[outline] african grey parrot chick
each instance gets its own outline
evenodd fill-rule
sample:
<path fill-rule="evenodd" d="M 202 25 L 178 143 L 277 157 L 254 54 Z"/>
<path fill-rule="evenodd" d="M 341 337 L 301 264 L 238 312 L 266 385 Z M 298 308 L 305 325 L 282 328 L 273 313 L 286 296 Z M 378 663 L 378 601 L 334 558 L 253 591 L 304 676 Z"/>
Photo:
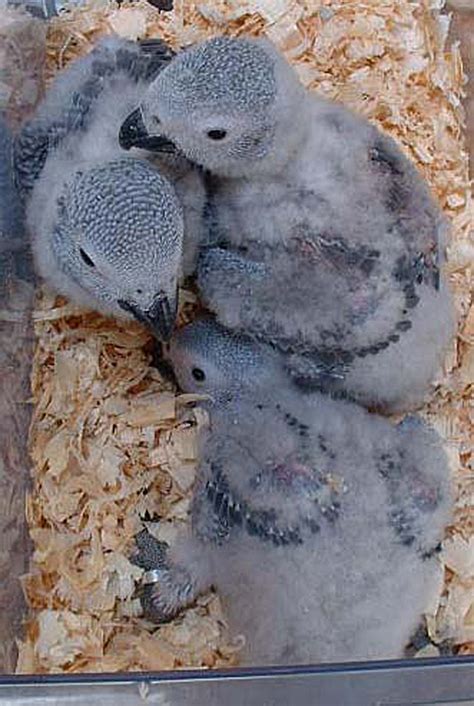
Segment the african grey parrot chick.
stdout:
<path fill-rule="evenodd" d="M 209 406 L 211 425 L 201 444 L 197 481 L 192 507 L 191 533 L 169 550 L 167 566 L 155 551 L 156 570 L 150 575 L 157 582 L 147 587 L 147 601 L 152 617 L 168 618 L 212 583 L 221 597 L 232 632 L 245 635 L 244 663 L 254 665 L 399 658 L 437 589 L 438 564 L 437 549 L 449 516 L 450 496 L 446 460 L 438 439 L 422 422 L 412 418 L 397 427 L 351 403 L 333 400 L 323 394 L 303 395 L 289 385 L 271 351 L 241 336 L 234 337 L 217 325 L 205 320 L 180 330 L 171 341 L 169 355 L 182 390 L 209 394 L 215 399 Z M 140 564 L 151 571 L 145 560 L 154 551 L 140 540 Z"/>
<path fill-rule="evenodd" d="M 198 280 L 205 301 L 225 326 L 246 332 L 285 351 L 291 376 L 306 389 L 343 390 L 362 404 L 388 412 L 416 407 L 425 398 L 454 328 L 451 299 L 441 272 L 444 260 L 443 219 L 420 176 L 392 139 L 338 104 L 306 91 L 287 62 L 265 40 L 214 38 L 176 56 L 149 87 L 138 113 L 142 122 L 140 136 L 171 138 L 186 156 L 218 176 L 211 193 L 216 246 L 204 253 Z"/>
<path fill-rule="evenodd" d="M 27 204 L 27 217 L 39 273 L 58 291 L 74 299 L 77 303 L 119 316 L 132 316 L 150 326 L 158 337 L 167 338 L 175 320 L 178 282 L 195 267 L 197 244 L 201 241 L 205 195 L 200 175 L 184 158 L 163 154 L 153 160 L 153 166 L 143 152 L 128 155 L 119 145 L 119 128 L 126 116 L 141 97 L 149 83 L 170 59 L 173 53 L 160 41 L 141 46 L 118 38 L 107 38 L 99 43 L 87 56 L 74 62 L 56 79 L 34 117 L 22 130 L 15 147 L 15 164 L 18 184 Z"/>

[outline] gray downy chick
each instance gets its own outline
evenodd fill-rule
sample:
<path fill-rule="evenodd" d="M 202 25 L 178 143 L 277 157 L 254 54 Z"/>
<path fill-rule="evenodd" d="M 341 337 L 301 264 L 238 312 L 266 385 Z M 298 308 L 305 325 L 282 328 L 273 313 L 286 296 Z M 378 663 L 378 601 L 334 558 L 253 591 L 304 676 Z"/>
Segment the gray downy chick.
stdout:
<path fill-rule="evenodd" d="M 197 482 L 193 499 L 190 534 L 170 548 L 165 563 L 150 541 L 139 537 L 139 560 L 155 583 L 146 586 L 146 607 L 154 619 L 167 619 L 211 583 L 218 589 L 232 633 L 242 633 L 247 641 L 242 656 L 244 665 L 289 664 L 393 658 L 399 658 L 437 589 L 439 567 L 436 555 L 449 516 L 450 498 L 447 463 L 437 436 L 415 417 L 395 426 L 353 404 L 318 394 L 307 396 L 291 388 L 271 352 L 240 335 L 235 337 L 208 320 L 181 329 L 171 341 L 169 355 L 182 390 L 209 394 L 210 428 L 201 441 Z"/>
<path fill-rule="evenodd" d="M 178 283 L 195 265 L 196 247 L 202 236 L 204 189 L 198 171 L 182 158 L 162 153 L 151 162 L 142 151 L 125 152 L 119 144 L 119 128 L 150 82 L 171 58 L 172 52 L 160 41 L 141 46 L 118 38 L 107 38 L 98 44 L 89 55 L 74 62 L 56 78 L 34 117 L 22 130 L 15 145 L 15 166 L 18 185 L 26 203 L 27 217 L 38 272 L 53 288 L 81 305 L 121 317 L 134 317 L 149 326 L 159 338 L 168 338 L 175 320 Z"/>
<path fill-rule="evenodd" d="M 178 54 L 150 86 L 138 112 L 150 138 L 171 138 L 186 156 L 217 176 L 210 195 L 214 246 L 203 253 L 198 280 L 205 301 L 225 326 L 249 333 L 280 348 L 287 356 L 289 372 L 304 389 L 344 390 L 363 404 L 389 413 L 416 407 L 426 396 L 454 329 L 453 305 L 442 274 L 444 260 L 443 219 L 419 173 L 389 137 L 343 107 L 305 90 L 284 58 L 265 40 L 219 37 Z"/>

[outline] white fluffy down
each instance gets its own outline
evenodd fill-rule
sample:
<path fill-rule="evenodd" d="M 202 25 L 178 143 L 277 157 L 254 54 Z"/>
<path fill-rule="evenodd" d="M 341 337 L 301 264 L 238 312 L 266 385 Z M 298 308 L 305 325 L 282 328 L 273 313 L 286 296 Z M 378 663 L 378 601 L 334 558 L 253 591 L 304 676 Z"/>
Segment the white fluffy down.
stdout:
<path fill-rule="evenodd" d="M 138 160 L 152 161 L 141 151 L 124 152 L 119 145 L 119 132 L 121 124 L 141 98 L 148 84 L 147 77 L 131 76 L 120 66 L 100 79 L 100 91 L 91 99 L 85 127 L 74 127 L 74 120 L 67 120 L 65 116 L 75 114 L 75 101 L 81 102 L 82 92 L 90 90 L 91 79 L 97 81 L 97 62 L 114 66 L 119 53 L 128 54 L 131 61 L 140 54 L 139 46 L 121 39 L 113 37 L 102 40 L 89 55 L 75 61 L 56 78 L 28 128 L 36 127 L 38 131 L 58 136 L 58 125 L 66 125 L 55 148 L 49 149 L 46 162 L 37 179 L 27 203 L 27 218 L 38 272 L 55 290 L 69 297 L 77 304 L 120 316 L 127 315 L 117 307 L 116 301 L 125 287 L 127 272 L 117 272 L 115 263 L 108 270 L 108 261 L 103 262 L 103 279 L 96 285 L 97 273 L 77 272 L 73 276 L 61 266 L 53 237 L 59 220 L 58 205 L 65 188 L 80 172 L 84 173 L 118 159 L 128 160 L 132 163 Z M 162 282 L 168 283 L 172 292 L 181 277 L 195 267 L 196 249 L 202 237 L 202 214 L 204 206 L 204 187 L 198 174 L 185 161 L 164 156 L 153 160 L 157 173 L 167 178 L 173 185 L 183 209 L 186 238 L 185 258 L 183 263 L 181 234 L 175 233 L 176 246 L 169 244 L 169 254 L 164 250 L 160 265 L 150 274 L 151 280 L 136 284 L 144 291 L 143 304 L 147 305 Z M 128 185 L 124 176 L 123 191 L 113 195 L 117 202 L 129 199 L 129 217 L 111 213 L 109 220 L 112 225 L 107 237 L 119 247 L 122 232 L 130 229 L 128 223 L 134 214 L 133 194 L 129 196 Z M 148 249 L 154 246 L 152 242 L 146 243 L 142 233 L 137 233 L 137 248 L 143 248 L 142 258 L 144 265 L 142 277 L 146 280 Z M 99 205 L 92 198 L 88 205 L 91 215 Z M 160 222 L 157 222 L 152 238 L 160 238 Z M 80 236 L 80 227 L 71 237 Z M 28 142 L 23 149 L 28 150 Z"/>
<path fill-rule="evenodd" d="M 171 348 L 171 360 L 184 389 L 209 394 L 221 402 L 210 404 L 211 426 L 201 443 L 199 471 L 192 516 L 192 532 L 171 551 L 173 565 L 186 567 L 195 592 L 213 583 L 221 596 L 233 631 L 246 636 L 245 665 L 313 663 L 401 657 L 436 589 L 440 568 L 435 551 L 450 517 L 451 494 L 447 461 L 438 436 L 416 417 L 397 426 L 350 403 L 333 400 L 320 394 L 304 395 L 290 387 L 271 361 L 265 366 L 265 351 L 240 341 L 233 356 L 228 335 L 210 322 L 191 325 L 186 333 L 177 336 Z M 221 523 L 229 514 L 227 504 L 261 512 L 274 511 L 278 526 L 303 527 L 306 518 L 317 517 L 320 530 L 306 533 L 303 545 L 278 546 L 247 531 L 245 521 Z M 316 502 L 309 478 L 329 475 L 339 507 L 333 520 L 322 511 L 324 493 Z M 209 482 L 215 482 L 216 470 L 226 476 L 228 500 L 209 496 Z M 171 582 L 160 595 L 160 602 L 175 605 L 176 588 Z M 239 378 L 241 389 L 233 388 L 231 400 L 222 393 Z M 198 383 L 189 372 L 197 368 L 201 371 Z M 243 376 L 236 375 L 235 367 L 244 365 Z M 268 368 L 274 371 L 271 379 L 263 372 Z"/>
<path fill-rule="evenodd" d="M 440 211 L 419 174 L 392 139 L 345 108 L 304 90 L 290 67 L 269 43 L 260 40 L 220 38 L 203 43 L 178 56 L 157 78 L 142 101 L 145 115 L 159 117 L 161 131 L 181 147 L 185 155 L 212 171 L 216 177 L 212 197 L 215 240 L 241 258 L 241 266 L 231 273 L 217 259 L 200 274 L 199 282 L 205 302 L 223 324 L 272 343 L 296 355 L 289 366 L 300 370 L 299 354 L 340 348 L 351 353 L 379 344 L 388 344 L 376 353 L 355 354 L 341 380 L 333 383 L 365 406 L 387 412 L 412 409 L 424 401 L 454 331 L 454 315 L 450 293 L 444 281 L 444 224 Z M 263 85 L 245 80 L 245 68 L 258 65 Z M 220 141 L 206 138 L 210 128 L 226 135 Z M 265 276 L 255 276 L 254 261 L 264 265 Z M 205 86 L 217 86 L 219 102 Z M 433 282 L 439 274 L 442 283 L 438 290 Z"/>

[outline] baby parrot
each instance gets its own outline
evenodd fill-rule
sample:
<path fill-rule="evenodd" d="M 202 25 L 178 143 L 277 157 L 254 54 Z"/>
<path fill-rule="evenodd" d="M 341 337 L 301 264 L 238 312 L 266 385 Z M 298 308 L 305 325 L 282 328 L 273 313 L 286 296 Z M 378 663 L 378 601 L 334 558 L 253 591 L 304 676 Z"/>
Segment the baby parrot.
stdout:
<path fill-rule="evenodd" d="M 285 353 L 289 374 L 303 389 L 345 393 L 367 407 L 390 413 L 414 408 L 425 399 L 454 329 L 452 302 L 443 274 L 445 223 L 421 176 L 389 136 L 342 106 L 304 89 L 291 67 L 269 42 L 262 39 L 217 37 L 178 54 L 152 82 L 134 115 L 139 117 L 139 141 L 169 139 L 189 158 L 212 173 L 208 227 L 212 232 L 200 262 L 198 277 L 203 299 L 222 324 L 266 342 Z M 129 133 L 134 120 L 128 119 Z"/>
<path fill-rule="evenodd" d="M 152 164 L 143 153 L 136 151 L 130 155 L 119 144 L 119 127 L 152 79 L 170 60 L 172 53 L 160 40 L 142 46 L 114 37 L 101 41 L 87 56 L 74 62 L 57 77 L 32 120 L 25 125 L 16 142 L 15 161 L 17 182 L 26 202 L 27 218 L 38 272 L 53 288 L 82 305 L 121 317 L 133 317 L 150 327 L 158 338 L 168 339 L 176 318 L 178 284 L 187 271 L 195 268 L 195 251 L 202 237 L 204 190 L 199 172 L 184 159 L 163 153 Z"/>
<path fill-rule="evenodd" d="M 439 586 L 440 569 L 436 555 L 450 512 L 451 497 L 446 459 L 436 434 L 413 416 L 397 426 L 350 403 L 319 394 L 305 395 L 290 385 L 272 351 L 240 335 L 234 336 L 215 323 L 204 320 L 182 329 L 171 340 L 169 356 L 182 390 L 209 395 L 210 428 L 202 436 L 189 532 L 166 552 L 149 536 L 138 536 L 138 562 L 147 570 L 143 601 L 149 616 L 156 620 L 168 619 L 212 584 L 221 597 L 232 633 L 242 633 L 247 641 L 241 659 L 248 665 L 291 664 L 393 658 L 399 658 Z"/>

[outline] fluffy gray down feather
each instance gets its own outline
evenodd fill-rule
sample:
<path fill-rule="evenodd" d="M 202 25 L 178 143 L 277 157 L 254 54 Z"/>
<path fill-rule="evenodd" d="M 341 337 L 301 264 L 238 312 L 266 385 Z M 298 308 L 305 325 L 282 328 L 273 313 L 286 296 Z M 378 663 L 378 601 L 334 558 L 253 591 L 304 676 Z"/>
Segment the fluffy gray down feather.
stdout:
<path fill-rule="evenodd" d="M 137 103 L 152 79 L 170 60 L 172 53 L 163 42 L 157 41 L 144 47 L 115 37 L 103 39 L 87 56 L 75 61 L 57 77 L 32 120 L 23 127 L 15 146 L 16 179 L 26 203 L 28 221 L 38 273 L 56 290 L 81 305 L 121 317 L 133 316 L 153 328 L 158 310 L 166 315 L 169 329 L 175 314 L 177 286 L 187 271 L 195 268 L 196 248 L 202 238 L 204 190 L 199 172 L 181 157 L 163 155 L 152 160 L 141 151 L 125 152 L 119 144 L 119 128 L 131 108 Z"/>
<path fill-rule="evenodd" d="M 174 141 L 184 154 L 213 173 L 208 224 L 212 231 L 211 246 L 204 251 L 199 268 L 199 283 L 205 302 L 225 326 L 245 332 L 280 349 L 286 355 L 289 374 L 302 388 L 344 393 L 368 407 L 390 412 L 412 409 L 424 401 L 455 327 L 452 303 L 443 273 L 446 223 L 420 175 L 390 137 L 340 105 L 305 90 L 288 64 L 266 40 L 218 37 L 177 55 L 152 83 L 140 106 L 149 135 L 159 133 Z"/>
<path fill-rule="evenodd" d="M 212 584 L 221 596 L 232 633 L 244 635 L 246 642 L 242 658 L 244 664 L 259 665 L 399 658 L 435 592 L 440 569 L 436 553 L 450 514 L 451 499 L 446 458 L 437 435 L 415 416 L 397 426 L 351 403 L 333 400 L 322 394 L 304 395 L 290 387 L 276 359 L 264 348 L 241 336 L 233 336 L 213 322 L 203 321 L 184 328 L 171 341 L 169 355 L 182 390 L 209 394 L 210 427 L 201 441 L 190 532 L 158 558 L 150 553 L 154 543 L 140 538 L 138 560 L 157 580 L 145 588 L 144 604 L 154 620 L 167 619 Z"/>

